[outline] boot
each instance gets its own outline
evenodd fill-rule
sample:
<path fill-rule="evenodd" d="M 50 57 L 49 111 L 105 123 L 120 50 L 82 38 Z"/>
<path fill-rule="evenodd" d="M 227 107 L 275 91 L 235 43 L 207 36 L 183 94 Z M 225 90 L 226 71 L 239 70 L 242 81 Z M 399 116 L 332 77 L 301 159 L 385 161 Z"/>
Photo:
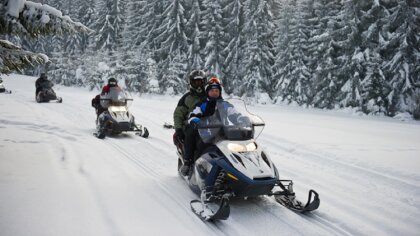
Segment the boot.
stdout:
<path fill-rule="evenodd" d="M 187 176 L 190 171 L 191 165 L 192 167 L 192 162 L 189 160 L 185 160 L 183 165 L 181 166 L 180 171 L 183 176 Z"/>

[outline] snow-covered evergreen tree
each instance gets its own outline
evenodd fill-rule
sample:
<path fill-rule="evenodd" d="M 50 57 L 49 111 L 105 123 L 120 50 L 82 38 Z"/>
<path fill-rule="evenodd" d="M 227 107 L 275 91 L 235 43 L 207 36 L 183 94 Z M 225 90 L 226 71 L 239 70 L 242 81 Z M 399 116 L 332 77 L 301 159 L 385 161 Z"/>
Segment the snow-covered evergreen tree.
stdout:
<path fill-rule="evenodd" d="M 83 31 L 87 31 L 86 27 L 80 23 L 74 22 L 68 17 L 64 17 L 61 12 L 54 8 L 49 6 L 24 0 L 7 0 L 0 3 L 0 34 L 6 34 L 29 35 L 33 37 L 37 37 L 41 35 L 61 33 L 65 31 L 70 32 Z M 0 73 L 9 73 L 15 70 L 20 70 L 29 65 L 46 63 L 48 59 L 44 54 L 36 54 L 22 49 L 6 40 L 2 40 L 0 48 Z"/>
<path fill-rule="evenodd" d="M 94 24 L 94 28 L 97 32 L 95 39 L 94 45 L 96 50 L 111 51 L 116 51 L 121 44 L 121 37 L 123 28 L 124 20 L 122 16 L 122 10 L 121 8 L 122 0 L 107 0 L 99 2 L 99 6 L 98 15 L 96 18 L 97 20 Z"/>
<path fill-rule="evenodd" d="M 379 57 L 374 58 L 376 59 L 369 60 L 372 65 L 369 65 L 366 75 L 362 83 L 362 95 L 364 102 L 362 107 L 366 113 L 372 113 L 376 114 L 380 113 L 386 115 L 387 111 L 388 101 L 387 94 L 389 94 L 389 90 L 383 73 L 382 73 Z"/>
<path fill-rule="evenodd" d="M 143 16 L 141 25 L 138 30 L 137 38 L 134 42 L 141 42 L 144 48 L 154 52 L 153 59 L 157 62 L 162 59 L 157 51 L 160 47 L 161 42 L 157 38 L 161 33 L 162 28 L 161 28 L 163 17 L 163 13 L 166 8 L 168 4 L 168 0 L 163 0 L 159 1 L 153 0 L 146 0 L 141 11 Z"/>
<path fill-rule="evenodd" d="M 245 41 L 243 33 L 244 23 L 244 0 L 234 0 L 228 2 L 223 10 L 226 21 L 226 34 L 228 39 L 230 40 L 224 50 L 223 54 L 226 55 L 225 60 L 222 66 L 222 70 L 224 74 L 224 88 L 227 93 L 232 93 L 236 95 L 241 95 L 240 87 L 243 82 L 244 72 L 242 64 L 244 63 L 245 57 L 243 52 Z"/>
<path fill-rule="evenodd" d="M 205 41 L 204 55 L 205 67 L 208 70 L 209 74 L 213 74 L 219 77 L 223 77 L 223 74 L 221 70 L 221 67 L 224 61 L 223 55 L 223 51 L 226 45 L 226 39 L 224 36 L 224 22 L 222 16 L 222 8 L 220 0 L 204 0 L 203 3 L 204 10 L 203 15 L 203 29 L 204 27 L 203 37 Z"/>
<path fill-rule="evenodd" d="M 202 22 L 202 14 L 201 5 L 202 0 L 192 0 L 192 6 L 189 12 L 189 17 L 186 24 L 186 29 L 188 40 L 188 49 L 187 56 L 188 64 L 186 70 L 188 72 L 195 70 L 202 69 L 204 64 L 202 54 L 203 29 Z"/>
<path fill-rule="evenodd" d="M 180 91 L 184 92 L 186 87 L 186 82 L 181 82 L 187 72 L 185 67 L 188 63 L 186 56 L 188 48 L 185 24 L 186 25 L 184 4 L 184 0 L 172 0 L 163 13 L 164 18 L 163 18 L 161 27 L 157 29 L 160 33 L 156 38 L 160 43 L 160 47 L 157 52 L 161 60 L 158 63 L 158 67 L 162 72 L 163 76 L 159 76 L 158 78 L 162 91 L 166 91 L 170 86 L 177 93 Z M 168 80 L 175 80 L 173 81 L 166 81 Z"/>
<path fill-rule="evenodd" d="M 319 18 L 321 28 L 318 30 L 319 34 L 311 36 L 311 40 L 315 40 L 318 42 L 319 48 L 316 59 L 317 61 L 315 66 L 311 63 L 314 69 L 313 80 L 313 86 L 315 93 L 312 103 L 315 107 L 326 108 L 333 108 L 336 103 L 336 97 L 340 90 L 347 82 L 339 83 L 339 72 L 341 67 L 343 66 L 349 55 L 343 55 L 347 42 L 348 27 L 344 22 L 343 4 L 341 0 L 335 0 L 333 1 L 326 1 L 316 2 L 314 5 L 315 13 Z M 325 26 L 324 30 L 321 29 Z"/>
<path fill-rule="evenodd" d="M 416 108 L 417 104 L 415 103 L 416 89 L 415 85 L 420 83 L 420 24 L 420 5 L 414 1 L 396 0 L 398 1 L 388 1 L 386 6 L 390 13 L 386 20 L 387 24 L 384 27 L 385 31 L 383 35 L 385 43 L 381 48 L 381 53 L 383 57 L 383 68 L 384 74 L 388 81 L 392 90 L 388 97 L 390 103 L 389 112 L 394 115 L 397 111 L 405 112 L 404 111 L 412 112 Z"/>
<path fill-rule="evenodd" d="M 246 0 L 244 6 L 244 11 L 247 16 L 244 25 L 244 35 L 246 39 L 244 46 L 244 53 L 245 57 L 244 64 L 244 70 L 243 93 L 249 96 L 257 95 L 262 92 L 272 94 L 271 86 L 272 72 L 272 66 L 274 62 L 274 47 L 273 43 L 274 37 L 274 20 L 270 9 L 272 8 L 273 2 L 269 0 Z"/>
<path fill-rule="evenodd" d="M 278 40 L 277 56 L 275 66 L 275 75 L 276 81 L 273 93 L 276 97 L 279 96 L 280 98 L 289 102 L 296 102 L 299 104 L 307 104 L 311 92 L 310 85 L 311 73 L 307 65 L 306 59 L 307 59 L 308 32 L 306 27 L 307 11 L 307 2 L 300 2 L 295 0 L 288 3 L 284 8 L 285 14 L 281 20 L 280 24 L 284 24 L 284 28 L 283 35 L 280 36 L 280 43 Z"/>

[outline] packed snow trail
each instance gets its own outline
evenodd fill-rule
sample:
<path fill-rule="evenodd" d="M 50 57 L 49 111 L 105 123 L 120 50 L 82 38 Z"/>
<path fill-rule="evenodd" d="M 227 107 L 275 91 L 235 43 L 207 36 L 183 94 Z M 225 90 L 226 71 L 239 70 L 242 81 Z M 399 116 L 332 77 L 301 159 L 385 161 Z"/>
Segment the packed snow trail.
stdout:
<path fill-rule="evenodd" d="M 307 215 L 296 214 L 282 207 L 271 198 L 262 197 L 245 200 L 238 199 L 231 202 L 231 214 L 228 220 L 215 223 L 204 223 L 190 211 L 189 201 L 197 198 L 178 175 L 176 170 L 177 160 L 172 140 L 172 130 L 162 128 L 163 123 L 172 120 L 172 113 L 180 97 L 136 95 L 130 110 L 139 122 L 150 130 L 150 139 L 144 139 L 129 133 L 100 140 L 93 136 L 96 115 L 89 102 L 97 92 L 79 88 L 55 87 L 57 95 L 63 97 L 63 104 L 51 103 L 37 104 L 34 98 L 34 83 L 36 78 L 13 75 L 4 77 L 6 86 L 12 90 L 14 94 L 0 94 L 0 207 L 0 235 L 286 235 L 418 235 L 420 212 L 420 128 L 419 122 L 402 122 L 387 118 L 360 117 L 334 112 L 327 112 L 272 105 L 248 107 L 266 121 L 267 126 L 257 142 L 264 147 L 278 168 L 282 179 L 294 179 L 296 195 L 302 200 L 306 200 L 307 191 L 312 188 L 320 193 L 321 205 L 317 211 Z"/>

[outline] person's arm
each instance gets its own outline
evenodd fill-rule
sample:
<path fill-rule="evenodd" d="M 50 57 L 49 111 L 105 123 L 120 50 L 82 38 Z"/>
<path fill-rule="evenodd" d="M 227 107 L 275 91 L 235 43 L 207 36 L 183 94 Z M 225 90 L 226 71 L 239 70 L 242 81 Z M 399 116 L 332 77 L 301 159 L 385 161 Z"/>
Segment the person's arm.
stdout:
<path fill-rule="evenodd" d="M 189 110 L 188 106 L 186 104 L 186 100 L 190 93 L 186 93 L 185 95 L 181 97 L 181 98 L 178 102 L 177 106 L 174 111 L 173 117 L 174 123 L 174 128 L 177 129 L 183 129 L 185 125 L 185 121 L 187 118 L 187 117 Z"/>
<path fill-rule="evenodd" d="M 206 109 L 207 103 L 202 103 L 198 105 L 197 105 L 189 115 L 188 118 L 188 124 L 196 123 L 200 122 L 200 118 L 203 117 L 203 111 L 207 110 Z"/>
<path fill-rule="evenodd" d="M 188 112 L 188 111 L 187 107 L 181 105 L 176 107 L 173 116 L 174 124 L 174 128 L 177 129 L 183 129 L 184 125 L 184 123 L 186 116 Z"/>

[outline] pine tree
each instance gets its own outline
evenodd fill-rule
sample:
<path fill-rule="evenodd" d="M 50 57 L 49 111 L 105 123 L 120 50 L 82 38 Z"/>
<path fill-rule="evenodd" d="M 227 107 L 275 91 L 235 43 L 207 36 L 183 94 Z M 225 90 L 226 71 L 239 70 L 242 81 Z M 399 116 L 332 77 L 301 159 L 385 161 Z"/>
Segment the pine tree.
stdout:
<path fill-rule="evenodd" d="M 384 34 L 385 45 L 381 49 L 381 54 L 384 58 L 383 67 L 384 73 L 392 89 L 388 97 L 391 105 L 388 109 L 391 115 L 395 114 L 397 111 L 406 112 L 404 111 L 413 112 L 417 105 L 415 102 L 416 91 L 416 85 L 420 80 L 420 67 L 419 62 L 420 57 L 419 16 L 419 6 L 415 4 L 415 0 L 413 2 L 402 0 L 388 2 L 387 8 L 390 13 L 387 19 L 387 23 L 384 27 L 386 32 Z"/>
<path fill-rule="evenodd" d="M 281 24 L 285 24 L 280 46 L 278 43 L 277 56 L 275 64 L 276 72 L 275 77 L 277 81 L 275 84 L 275 97 L 280 96 L 280 98 L 289 102 L 296 102 L 299 104 L 307 104 L 310 91 L 310 80 L 311 74 L 306 62 L 308 35 L 309 33 L 305 27 L 306 11 L 307 13 L 306 2 L 301 3 L 295 0 L 291 1 L 284 9 L 285 13 Z"/>
<path fill-rule="evenodd" d="M 244 53 L 246 56 L 244 63 L 245 71 L 243 87 L 244 87 L 244 93 L 248 96 L 252 96 L 261 92 L 267 92 L 270 96 L 272 93 L 271 88 L 272 68 L 274 61 L 274 48 L 273 44 L 274 36 L 274 20 L 270 9 L 272 8 L 273 2 L 268 0 L 246 0 L 244 5 L 245 13 L 247 16 L 244 26 L 244 33 L 246 40 L 244 47 Z"/>
<path fill-rule="evenodd" d="M 340 76 L 340 68 L 349 60 L 345 59 L 350 55 L 343 55 L 347 44 L 347 40 L 348 28 L 345 23 L 343 9 L 343 5 L 341 0 L 336 0 L 334 1 L 326 1 L 314 5 L 315 11 L 319 18 L 321 27 L 325 27 L 325 31 L 321 30 L 320 29 L 318 37 L 315 36 L 319 44 L 318 57 L 316 57 L 317 63 L 314 72 L 313 86 L 315 93 L 312 103 L 315 107 L 324 108 L 333 108 L 336 103 L 336 97 L 342 87 L 345 83 L 339 83 Z"/>
<path fill-rule="evenodd" d="M 244 21 L 244 17 L 243 0 L 235 0 L 228 3 L 223 10 L 227 24 L 226 25 L 226 34 L 229 41 L 226 48 L 224 49 L 223 54 L 226 55 L 225 60 L 222 66 L 222 70 L 225 78 L 224 83 L 224 88 L 227 93 L 232 93 L 236 95 L 241 95 L 240 87 L 243 82 L 244 75 L 244 71 L 242 65 L 245 58 L 243 52 L 245 42 L 243 33 Z"/>
<path fill-rule="evenodd" d="M 131 0 L 127 6 L 127 21 L 126 19 L 127 24 L 124 29 L 123 36 L 123 42 L 125 50 L 132 48 L 136 48 L 140 46 L 146 40 L 145 37 L 144 32 L 142 28 L 148 21 L 142 17 L 146 14 L 146 5 L 145 1 L 141 0 Z"/>
<path fill-rule="evenodd" d="M 135 42 L 141 42 L 143 48 L 154 52 L 153 59 L 157 62 L 161 61 L 162 59 L 161 55 L 157 52 L 160 47 L 161 42 L 157 40 L 158 35 L 159 35 L 163 32 L 159 31 L 164 29 L 161 28 L 163 17 L 163 13 L 169 3 L 168 0 L 163 0 L 159 1 L 153 0 L 146 0 L 141 12 L 143 16 L 141 25 L 138 30 L 138 34 Z"/>
<path fill-rule="evenodd" d="M 185 92 L 186 84 L 184 77 L 185 73 L 185 60 L 186 62 L 185 54 L 180 53 L 176 53 L 174 58 L 168 58 L 169 62 L 168 61 L 167 72 L 163 74 L 161 82 L 159 84 L 162 89 L 163 87 L 163 92 L 170 94 L 178 94 L 183 93 Z"/>
<path fill-rule="evenodd" d="M 61 13 L 55 9 L 41 4 L 34 4 L 25 0 L 10 0 L 4 1 L 0 4 L 0 34 L 5 34 L 28 35 L 33 37 L 37 37 L 41 35 L 61 33 L 65 31 L 70 32 L 83 31 L 87 31 L 86 27 L 79 23 L 74 22 L 69 18 L 63 17 Z M 13 71 L 19 71 L 29 65 L 46 63 L 49 59 L 43 54 L 38 54 L 23 50 L 19 47 L 6 40 L 1 40 L 0 49 L 0 73 L 9 73 Z M 33 6 L 34 11 L 29 11 L 29 5 Z"/>
<path fill-rule="evenodd" d="M 188 63 L 186 71 L 190 71 L 195 70 L 202 69 L 204 63 L 203 61 L 202 50 L 203 32 L 202 19 L 201 0 L 192 0 L 192 6 L 190 10 L 190 16 L 186 24 L 186 29 L 188 40 L 188 50 L 187 55 Z"/>
<path fill-rule="evenodd" d="M 163 13 L 164 18 L 163 18 L 161 27 L 157 29 L 161 33 L 157 36 L 156 40 L 160 42 L 160 48 L 156 51 L 162 60 L 158 62 L 158 68 L 163 72 L 162 76 L 158 78 L 162 91 L 166 91 L 168 87 L 177 86 L 173 88 L 176 93 L 180 92 L 180 88 L 184 88 L 186 87 L 186 83 L 183 79 L 186 73 L 186 66 L 180 66 L 183 65 L 187 65 L 188 61 L 186 57 L 187 49 L 188 49 L 185 25 L 186 21 L 185 19 L 184 4 L 184 0 L 172 0 Z M 169 79 L 175 81 L 166 81 Z M 184 89 L 181 91 L 184 92 Z"/>
<path fill-rule="evenodd" d="M 204 0 L 203 3 L 204 10 L 203 17 L 203 27 L 204 29 L 203 36 L 206 40 L 204 51 L 205 59 L 205 68 L 208 70 L 209 74 L 213 74 L 219 77 L 223 77 L 223 74 L 221 70 L 222 63 L 224 62 L 223 51 L 225 47 L 224 28 L 222 14 L 222 7 L 219 0 Z"/>
<path fill-rule="evenodd" d="M 365 113 L 383 114 L 386 115 L 387 111 L 388 100 L 386 96 L 389 92 L 389 88 L 388 90 L 386 80 L 380 68 L 380 64 L 377 57 L 377 59 L 372 61 L 372 65 L 368 68 L 370 68 L 367 72 L 366 78 L 362 81 L 362 89 L 363 93 L 362 96 L 364 100 L 363 108 Z"/>
<path fill-rule="evenodd" d="M 94 24 L 94 29 L 97 30 L 97 35 L 96 35 L 94 44 L 96 50 L 113 51 L 117 50 L 121 43 L 121 35 L 123 27 L 124 22 L 122 17 L 121 0 L 105 0 L 99 4 L 98 16 L 96 18 L 97 20 Z"/>

